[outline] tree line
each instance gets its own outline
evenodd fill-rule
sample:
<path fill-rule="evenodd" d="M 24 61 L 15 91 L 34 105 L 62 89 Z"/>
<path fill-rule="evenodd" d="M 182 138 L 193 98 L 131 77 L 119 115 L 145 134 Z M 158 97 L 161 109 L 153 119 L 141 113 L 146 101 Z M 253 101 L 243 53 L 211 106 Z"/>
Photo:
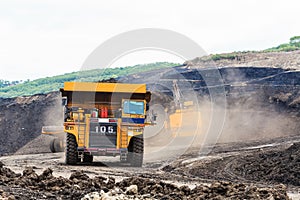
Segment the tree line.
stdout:
<path fill-rule="evenodd" d="M 140 72 L 148 71 L 163 68 L 179 65 L 178 63 L 160 62 L 145 64 L 141 64 L 133 66 L 121 67 L 117 68 L 97 69 L 68 73 L 61 75 L 50 77 L 42 78 L 30 81 L 6 81 L 2 80 L 3 87 L 0 86 L 0 97 L 5 98 L 9 98 L 19 96 L 26 96 L 36 94 L 43 94 L 54 91 L 58 91 L 63 86 L 64 82 L 73 81 L 77 81 L 84 82 L 82 81 L 91 82 L 95 82 L 112 78 L 116 78 Z"/>

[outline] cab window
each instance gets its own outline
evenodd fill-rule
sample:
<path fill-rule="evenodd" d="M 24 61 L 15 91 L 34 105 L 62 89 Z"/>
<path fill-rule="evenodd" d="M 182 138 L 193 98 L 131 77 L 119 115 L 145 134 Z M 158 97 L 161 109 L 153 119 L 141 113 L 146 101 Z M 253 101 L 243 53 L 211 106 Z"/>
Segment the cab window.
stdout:
<path fill-rule="evenodd" d="M 126 114 L 140 114 L 140 115 L 144 114 L 144 103 L 143 101 L 139 101 L 125 100 L 123 103 L 123 112 Z"/>

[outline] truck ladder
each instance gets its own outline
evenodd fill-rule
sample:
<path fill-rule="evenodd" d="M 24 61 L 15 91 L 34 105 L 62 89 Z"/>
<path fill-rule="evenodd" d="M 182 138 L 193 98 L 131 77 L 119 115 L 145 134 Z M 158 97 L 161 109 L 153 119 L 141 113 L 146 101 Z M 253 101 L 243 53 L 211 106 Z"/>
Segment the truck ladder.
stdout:
<path fill-rule="evenodd" d="M 120 144 L 120 148 L 127 148 L 128 142 L 128 127 L 122 127 L 121 130 Z"/>

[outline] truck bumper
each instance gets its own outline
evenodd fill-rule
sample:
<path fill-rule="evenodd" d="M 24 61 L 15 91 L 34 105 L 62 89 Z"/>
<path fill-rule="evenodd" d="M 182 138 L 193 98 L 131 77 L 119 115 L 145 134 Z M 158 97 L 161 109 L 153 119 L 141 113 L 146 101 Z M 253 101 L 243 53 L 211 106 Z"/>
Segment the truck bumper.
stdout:
<path fill-rule="evenodd" d="M 88 153 L 92 155 L 99 156 L 113 156 L 120 155 L 124 153 L 126 153 L 128 152 L 127 148 L 118 149 L 114 148 L 78 148 L 78 152 L 87 153 Z"/>

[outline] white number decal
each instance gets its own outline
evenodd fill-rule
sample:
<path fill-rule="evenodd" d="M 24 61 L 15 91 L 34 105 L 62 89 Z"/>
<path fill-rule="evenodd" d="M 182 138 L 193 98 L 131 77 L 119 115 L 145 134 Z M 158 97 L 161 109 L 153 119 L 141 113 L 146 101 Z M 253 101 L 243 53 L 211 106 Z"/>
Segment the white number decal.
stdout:
<path fill-rule="evenodd" d="M 114 132 L 113 127 L 114 126 L 108 126 L 108 133 L 113 133 Z"/>
<path fill-rule="evenodd" d="M 102 134 L 108 133 L 111 134 L 115 133 L 114 127 L 112 126 L 103 126 L 99 125 L 101 126 L 96 126 L 95 128 L 95 132 L 98 133 L 100 132 Z"/>
<path fill-rule="evenodd" d="M 101 134 L 102 133 L 106 133 L 106 127 L 105 126 L 101 126 L 100 129 Z"/>

